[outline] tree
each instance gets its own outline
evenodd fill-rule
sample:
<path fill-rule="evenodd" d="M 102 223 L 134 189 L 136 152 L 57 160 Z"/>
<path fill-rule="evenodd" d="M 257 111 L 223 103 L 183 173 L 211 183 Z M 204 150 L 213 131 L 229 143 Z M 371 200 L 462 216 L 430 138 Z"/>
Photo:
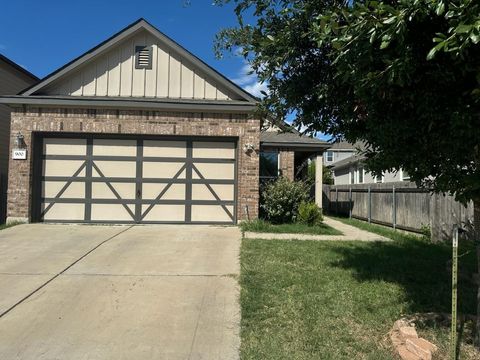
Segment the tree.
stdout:
<path fill-rule="evenodd" d="M 474 224 L 478 263 L 480 261 L 480 2 L 473 0 L 386 0 L 382 1 L 292 0 L 218 0 L 217 3 L 234 3 L 239 26 L 221 31 L 217 38 L 217 51 L 240 49 L 262 81 L 269 83 L 269 90 L 262 102 L 262 110 L 281 118 L 292 112 L 299 114 L 294 125 L 306 127 L 308 132 L 324 132 L 351 142 L 362 141 L 366 143 L 366 165 L 375 175 L 401 168 L 407 171 L 416 183 L 433 191 L 453 194 L 460 202 L 474 201 Z M 480 347 L 480 285 L 478 295 L 476 345 Z M 253 15 L 253 24 L 246 22 L 244 15 Z"/>

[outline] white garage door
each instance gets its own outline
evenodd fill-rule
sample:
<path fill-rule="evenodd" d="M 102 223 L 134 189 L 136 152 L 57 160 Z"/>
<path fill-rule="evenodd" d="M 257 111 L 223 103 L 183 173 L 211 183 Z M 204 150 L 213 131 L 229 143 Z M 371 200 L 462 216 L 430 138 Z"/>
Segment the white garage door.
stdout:
<path fill-rule="evenodd" d="M 47 138 L 43 138 L 41 158 L 36 164 L 39 182 L 37 186 L 37 220 L 47 222 L 114 223 L 220 223 L 231 224 L 236 222 L 236 141 L 202 138 L 197 139 L 185 138 L 99 138 L 95 137 L 81 138 Z"/>

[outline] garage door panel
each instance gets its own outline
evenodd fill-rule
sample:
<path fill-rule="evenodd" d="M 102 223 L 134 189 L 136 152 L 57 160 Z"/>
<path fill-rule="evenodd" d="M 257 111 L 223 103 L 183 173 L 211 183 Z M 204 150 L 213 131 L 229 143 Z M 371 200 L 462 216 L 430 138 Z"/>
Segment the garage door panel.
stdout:
<path fill-rule="evenodd" d="M 160 221 L 167 222 L 185 222 L 185 205 L 170 205 L 160 204 L 152 207 L 150 211 L 143 217 L 142 221 L 156 222 Z M 151 207 L 149 205 L 142 205 L 142 215 Z"/>
<path fill-rule="evenodd" d="M 87 144 L 86 139 L 74 139 L 52 138 L 44 139 L 43 146 L 43 154 L 48 155 L 68 155 L 85 156 L 86 154 Z"/>
<path fill-rule="evenodd" d="M 192 200 L 216 200 L 217 196 L 221 201 L 234 201 L 234 185 L 212 184 L 208 186 L 204 184 L 192 184 Z"/>
<path fill-rule="evenodd" d="M 235 168 L 234 164 L 214 163 L 194 163 L 193 179 L 202 179 L 200 178 L 209 179 L 220 179 L 233 180 L 235 177 Z"/>
<path fill-rule="evenodd" d="M 83 204 L 71 203 L 73 204 L 63 203 L 54 203 L 50 208 L 50 203 L 45 203 L 42 207 L 42 212 L 44 212 L 48 207 L 48 211 L 44 214 L 44 220 L 55 221 L 81 221 L 84 219 L 85 209 L 85 205 Z"/>
<path fill-rule="evenodd" d="M 91 221 L 134 221 L 132 214 L 135 215 L 135 209 L 134 205 L 110 204 L 91 204 Z M 129 213 L 125 206 L 129 209 L 131 213 Z"/>
<path fill-rule="evenodd" d="M 175 175 L 177 179 L 185 179 L 186 173 L 184 169 L 180 174 L 177 173 L 184 167 L 185 163 L 167 162 L 152 162 L 145 161 L 143 164 L 143 170 L 142 177 L 145 178 L 155 179 L 160 178 L 166 179 L 175 177 Z"/>
<path fill-rule="evenodd" d="M 136 162 L 128 161 L 95 161 L 94 163 L 95 165 L 92 170 L 92 177 L 105 177 L 109 178 L 111 177 L 136 178 Z"/>
<path fill-rule="evenodd" d="M 195 222 L 232 222 L 233 220 L 227 212 L 222 206 L 218 205 L 192 205 L 192 211 L 191 220 Z M 233 206 L 224 206 L 232 215 L 234 212 Z"/>
<path fill-rule="evenodd" d="M 60 176 L 64 177 L 66 176 L 70 177 L 77 173 L 77 177 L 85 177 L 85 167 L 79 173 L 78 170 L 84 165 L 85 161 L 67 160 L 55 160 L 49 159 L 47 160 L 43 160 L 43 176 Z"/>
<path fill-rule="evenodd" d="M 64 198 L 81 199 L 85 198 L 85 183 L 81 182 L 73 182 L 69 183 L 56 181 L 56 182 L 51 181 L 49 182 L 44 182 L 42 186 L 42 197 L 49 198 L 54 198 L 58 196 L 60 198 Z M 62 192 L 66 185 L 68 187 Z"/>
<path fill-rule="evenodd" d="M 222 159 L 235 159 L 235 143 L 231 142 L 207 142 L 205 141 L 199 142 L 193 141 L 193 158 L 199 158 Z"/>
<path fill-rule="evenodd" d="M 185 139 L 179 140 L 93 138 L 84 139 L 50 138 L 44 139 L 43 150 L 40 161 L 42 177 L 38 177 L 41 183 L 38 189 L 40 199 L 37 211 L 41 219 L 45 221 L 148 223 L 166 223 L 170 222 L 233 223 L 235 219 L 236 155 L 236 144 L 232 141 L 201 141 Z"/>
<path fill-rule="evenodd" d="M 136 197 L 136 183 L 119 183 L 111 182 L 110 185 L 115 191 L 119 195 L 120 199 L 129 200 L 134 200 Z M 118 197 L 106 183 L 100 182 L 92 182 L 92 198 L 97 199 L 117 199 Z"/>
<path fill-rule="evenodd" d="M 137 150 L 137 141 L 135 140 L 101 139 L 93 139 L 93 156 L 110 156 L 114 157 L 123 156 L 136 156 Z"/>
<path fill-rule="evenodd" d="M 151 140 L 144 140 L 143 153 L 143 157 L 173 157 L 186 158 L 186 141 L 173 141 Z"/>
<path fill-rule="evenodd" d="M 142 199 L 147 200 L 152 200 L 157 198 L 161 194 L 162 194 L 161 199 L 164 200 L 184 200 L 186 196 L 186 184 L 173 184 L 149 183 L 144 183 L 142 186 Z M 165 193 L 162 193 L 168 186 L 168 188 Z"/>

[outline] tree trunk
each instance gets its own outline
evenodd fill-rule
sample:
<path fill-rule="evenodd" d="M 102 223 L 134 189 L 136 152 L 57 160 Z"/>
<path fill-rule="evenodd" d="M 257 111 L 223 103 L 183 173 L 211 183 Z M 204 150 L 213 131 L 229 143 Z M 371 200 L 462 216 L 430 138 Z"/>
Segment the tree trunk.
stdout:
<path fill-rule="evenodd" d="M 474 343 L 477 348 L 480 349 L 480 199 L 475 199 L 473 203 L 474 203 L 474 238 L 476 246 L 477 262 L 477 272 L 476 276 L 477 284 L 477 312 L 476 327 Z"/>

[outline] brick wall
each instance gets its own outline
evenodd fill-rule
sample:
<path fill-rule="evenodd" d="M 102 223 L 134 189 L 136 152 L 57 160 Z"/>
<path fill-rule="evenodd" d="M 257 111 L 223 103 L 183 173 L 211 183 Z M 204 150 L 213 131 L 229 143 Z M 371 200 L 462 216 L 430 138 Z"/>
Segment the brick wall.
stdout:
<path fill-rule="evenodd" d="M 32 173 L 33 165 L 32 142 L 34 132 L 104 133 L 115 134 L 133 134 L 203 136 L 223 136 L 238 137 L 238 199 L 237 208 L 238 220 L 245 219 L 245 207 L 248 206 L 250 218 L 258 217 L 259 177 L 259 164 L 258 151 L 246 154 L 242 149 L 247 142 L 253 144 L 256 150 L 259 150 L 260 121 L 243 114 L 191 113 L 127 110 L 40 108 L 31 108 L 15 109 L 12 113 L 11 139 L 10 144 L 12 150 L 16 134 L 20 132 L 24 137 L 28 153 L 28 160 L 10 160 L 9 167 L 9 181 L 7 214 L 10 221 L 15 219 L 30 220 L 32 201 L 32 186 L 33 182 Z"/>
<path fill-rule="evenodd" d="M 280 175 L 286 177 L 291 180 L 294 180 L 294 151 L 286 149 L 284 151 L 283 149 L 279 151 L 280 171 Z"/>

